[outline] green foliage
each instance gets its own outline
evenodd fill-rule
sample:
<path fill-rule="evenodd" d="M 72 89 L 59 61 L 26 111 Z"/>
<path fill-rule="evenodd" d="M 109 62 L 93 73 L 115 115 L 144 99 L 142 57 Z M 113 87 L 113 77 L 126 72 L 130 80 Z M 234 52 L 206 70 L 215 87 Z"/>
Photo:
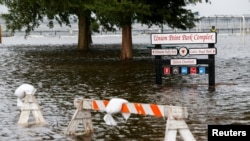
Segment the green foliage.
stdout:
<path fill-rule="evenodd" d="M 93 32 L 99 32 L 97 33 L 101 32 L 99 30 L 100 27 L 96 20 L 93 20 L 95 21 L 91 22 L 90 28 L 92 31 Z"/>
<path fill-rule="evenodd" d="M 112 31 L 114 26 L 119 27 L 123 26 L 124 25 L 131 25 L 141 14 L 146 15 L 150 15 L 149 6 L 150 5 L 146 5 L 137 0 L 132 1 L 130 0 L 123 0 L 119 1 L 115 0 L 101 0 L 103 1 L 98 0 L 94 0 L 94 4 L 89 6 L 89 10 L 90 8 L 95 13 L 97 18 L 101 24 L 103 26 L 107 29 Z"/>
<path fill-rule="evenodd" d="M 98 32 L 99 24 L 107 30 L 114 30 L 123 26 L 124 25 L 130 25 L 134 22 L 139 22 L 145 24 L 149 26 L 154 25 L 158 25 L 167 24 L 173 28 L 178 28 L 185 29 L 193 27 L 195 22 L 197 20 L 194 15 L 191 11 L 184 8 L 188 4 L 194 4 L 203 0 L 0 0 L 0 4 L 1 3 L 5 5 L 9 8 L 9 14 L 5 14 L 4 16 L 6 19 L 7 24 L 7 28 L 13 32 L 16 30 L 20 30 L 24 28 L 27 33 L 28 33 L 38 27 L 45 17 L 49 20 L 48 27 L 53 27 L 55 21 L 57 21 L 60 25 L 65 24 L 70 26 L 70 18 L 78 19 L 78 15 L 83 14 L 88 17 L 89 20 L 92 24 L 93 31 Z M 91 17 L 91 13 L 93 13 L 96 15 Z"/>
<path fill-rule="evenodd" d="M 43 6 L 42 8 L 40 4 L 35 3 L 34 4 L 32 0 L 24 0 L 20 1 L 16 0 L 10 1 L 11 0 L 7 0 L 3 3 L 8 7 L 10 14 L 4 14 L 3 16 L 6 20 L 7 28 L 12 30 L 10 31 L 14 32 L 16 30 L 21 30 L 24 26 L 26 27 L 26 31 L 27 33 L 29 32 L 40 25 L 40 21 L 43 21 L 43 14 L 44 16 L 43 10 Z"/>
<path fill-rule="evenodd" d="M 90 0 L 0 0 L 0 2 L 7 6 L 9 10 L 9 13 L 4 15 L 5 20 L 6 18 L 7 29 L 11 30 L 13 32 L 25 28 L 27 35 L 33 30 L 36 28 L 46 19 L 50 22 L 48 22 L 48 27 L 52 28 L 54 26 L 54 22 L 57 21 L 60 25 L 64 24 L 68 26 L 70 26 L 70 19 L 72 18 L 76 19 L 76 17 L 80 14 L 84 14 L 88 15 L 90 20 L 90 12 L 86 9 L 84 8 L 84 4 L 90 2 Z"/>
<path fill-rule="evenodd" d="M 89 6 L 89 10 L 90 9 L 95 12 L 97 18 L 104 27 L 109 30 L 114 30 L 113 26 L 114 27 L 121 27 L 124 25 L 130 25 L 134 22 L 139 22 L 145 24 L 149 26 L 156 25 L 168 24 L 171 28 L 179 28 L 184 29 L 191 28 L 195 26 L 195 22 L 199 20 L 194 15 L 191 10 L 185 9 L 186 4 L 194 4 L 201 1 L 199 0 L 153 0 L 155 1 L 149 0 L 101 0 L 103 1 L 98 0 L 94 0 L 94 5 Z"/>
<path fill-rule="evenodd" d="M 155 25 L 159 25 L 166 24 L 171 27 L 174 28 L 178 28 L 185 29 L 194 27 L 195 25 L 194 23 L 198 20 L 192 12 L 191 10 L 185 9 L 185 6 L 188 4 L 194 4 L 199 1 L 197 0 L 153 0 L 155 1 L 149 0 L 144 0 L 144 2 L 150 6 L 151 15 L 143 15 L 137 20 L 143 24 L 149 25 L 150 26 L 154 24 Z"/>

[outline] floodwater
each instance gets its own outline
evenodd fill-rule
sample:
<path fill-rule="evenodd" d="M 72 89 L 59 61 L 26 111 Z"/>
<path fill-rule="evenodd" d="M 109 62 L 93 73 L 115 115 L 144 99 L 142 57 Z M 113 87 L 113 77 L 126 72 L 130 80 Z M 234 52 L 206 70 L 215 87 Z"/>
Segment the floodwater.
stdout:
<path fill-rule="evenodd" d="M 92 112 L 92 118 L 94 129 L 94 133 L 89 136 L 66 136 L 64 132 L 76 109 L 73 104 L 73 100 L 80 97 L 100 100 L 115 97 L 124 98 L 131 102 L 152 103 L 187 107 L 189 116 L 185 120 L 197 141 L 203 141 L 207 140 L 207 126 L 210 124 L 250 124 L 250 51 L 249 34 L 244 41 L 237 35 L 219 35 L 216 46 L 218 52 L 216 56 L 216 83 L 215 90 L 211 90 L 208 86 L 208 75 L 172 75 L 164 78 L 162 85 L 155 85 L 155 74 L 154 59 L 147 50 L 134 50 L 135 56 L 133 61 L 120 62 L 119 57 L 119 50 L 111 48 L 108 52 L 101 49 L 94 49 L 89 53 L 85 54 L 81 52 L 77 52 L 74 47 L 64 46 L 50 47 L 52 46 L 12 46 L 0 48 L 0 97 L 1 95 L 0 104 L 0 140 L 35 141 L 47 140 L 64 141 L 78 141 L 82 140 L 91 141 L 115 141 L 119 140 L 130 141 L 152 141 L 163 140 L 165 131 L 166 119 L 149 116 L 133 115 L 125 122 L 119 113 L 115 118 L 118 120 L 118 126 L 113 127 L 107 126 L 103 120 L 105 113 L 99 112 Z M 26 127 L 18 126 L 17 124 L 20 113 L 16 106 L 16 98 L 14 95 L 15 88 L 24 83 L 29 83 L 35 86 L 37 89 L 35 96 L 40 103 L 46 124 L 42 126 L 31 125 Z M 141 45 L 136 45 L 140 48 Z"/>

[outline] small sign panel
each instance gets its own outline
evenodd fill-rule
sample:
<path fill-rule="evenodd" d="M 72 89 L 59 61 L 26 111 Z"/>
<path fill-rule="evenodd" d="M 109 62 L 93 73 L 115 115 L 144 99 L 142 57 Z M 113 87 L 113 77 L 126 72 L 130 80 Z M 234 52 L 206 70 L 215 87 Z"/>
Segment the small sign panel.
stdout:
<path fill-rule="evenodd" d="M 203 32 L 199 32 L 197 33 L 159 33 L 151 34 L 151 43 L 154 44 L 195 44 L 193 43 L 197 44 L 201 43 L 202 44 L 216 43 L 217 41 L 217 36 L 216 32 L 206 32 L 208 33 Z"/>
<path fill-rule="evenodd" d="M 172 68 L 173 74 L 179 74 L 179 67 L 174 67 Z"/>
<path fill-rule="evenodd" d="M 188 68 L 184 66 L 182 67 L 181 68 L 181 74 L 188 74 Z"/>
<path fill-rule="evenodd" d="M 202 48 L 204 49 L 200 48 L 190 48 L 189 50 L 189 54 L 192 55 L 213 55 L 217 54 L 217 49 L 215 48 L 204 48 L 206 49 Z"/>
<path fill-rule="evenodd" d="M 197 63 L 197 59 L 171 59 L 170 62 L 171 65 L 196 65 Z"/>
<path fill-rule="evenodd" d="M 204 66 L 200 66 L 199 69 L 199 74 L 205 74 L 206 72 L 206 68 Z"/>
<path fill-rule="evenodd" d="M 190 67 L 190 74 L 197 74 L 197 67 Z"/>
<path fill-rule="evenodd" d="M 152 49 L 151 51 L 152 55 L 177 55 L 178 54 L 178 50 L 176 49 Z"/>
<path fill-rule="evenodd" d="M 167 75 L 171 73 L 170 68 L 171 67 L 164 67 L 164 74 Z"/>

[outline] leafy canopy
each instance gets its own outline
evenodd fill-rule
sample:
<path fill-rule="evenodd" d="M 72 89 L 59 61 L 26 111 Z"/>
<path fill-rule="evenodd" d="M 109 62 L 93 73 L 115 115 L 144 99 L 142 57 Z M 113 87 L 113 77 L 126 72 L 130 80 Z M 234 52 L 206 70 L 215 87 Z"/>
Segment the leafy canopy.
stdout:
<path fill-rule="evenodd" d="M 103 1 L 98 0 L 94 0 L 92 5 L 89 5 L 89 9 L 95 13 L 97 18 L 103 26 L 108 29 L 112 29 L 111 27 L 115 26 L 120 27 L 124 25 L 130 25 L 134 22 L 138 22 L 149 26 L 156 25 L 168 24 L 170 27 L 175 28 L 187 29 L 195 26 L 194 22 L 195 23 L 198 19 L 194 15 L 191 10 L 185 9 L 186 5 L 191 4 L 195 4 L 201 0 L 153 0 L 155 1 L 149 0 L 101 0 Z"/>
<path fill-rule="evenodd" d="M 191 10 L 185 9 L 185 6 L 189 4 L 194 4 L 203 0 L 0 0 L 0 3 L 6 5 L 9 10 L 9 14 L 5 14 L 4 17 L 6 18 L 7 28 L 13 32 L 16 30 L 21 30 L 24 26 L 27 33 L 33 30 L 37 27 L 43 22 L 45 17 L 50 21 L 48 25 L 49 27 L 53 27 L 53 21 L 56 20 L 60 24 L 65 24 L 70 26 L 70 18 L 74 18 L 77 20 L 77 15 L 84 14 L 88 17 L 90 21 L 97 21 L 107 29 L 112 30 L 114 26 L 120 27 L 124 25 L 130 25 L 134 22 L 138 22 L 149 26 L 154 25 L 158 25 L 167 24 L 173 28 L 178 28 L 185 29 L 193 27 L 198 19 L 194 15 Z M 91 16 L 94 12 L 95 20 L 93 20 Z M 97 24 L 94 25 L 98 28 Z M 205 0 L 206 2 L 209 0 Z"/>

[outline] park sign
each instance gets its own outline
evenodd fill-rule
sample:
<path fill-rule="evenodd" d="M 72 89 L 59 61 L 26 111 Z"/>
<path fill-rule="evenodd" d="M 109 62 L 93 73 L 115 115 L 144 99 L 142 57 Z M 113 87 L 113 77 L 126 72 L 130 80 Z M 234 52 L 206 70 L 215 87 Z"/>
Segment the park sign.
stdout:
<path fill-rule="evenodd" d="M 208 84 L 214 88 L 215 84 L 215 55 L 217 54 L 217 50 L 215 47 L 217 40 L 217 32 L 184 32 L 182 33 L 155 33 L 151 34 L 151 44 L 156 46 L 152 50 L 152 55 L 155 55 L 156 77 L 156 84 L 162 84 L 162 75 L 165 74 L 208 74 Z M 162 45 L 172 45 L 183 44 L 208 44 L 208 48 L 189 48 L 182 46 L 173 50 L 168 50 L 162 49 Z M 187 55 L 208 55 L 208 59 L 186 58 Z M 163 55 L 170 55 L 175 57 L 166 58 L 166 57 L 162 58 Z M 173 55 L 177 54 L 183 58 L 178 58 Z M 208 66 L 206 67 L 203 66 Z"/>
<path fill-rule="evenodd" d="M 207 32 L 209 33 L 201 32 L 198 32 L 194 33 L 159 33 L 151 34 L 151 44 L 155 44 L 153 45 L 160 44 L 207 44 L 211 43 L 215 44 L 217 42 L 216 33 L 217 32 Z"/>

